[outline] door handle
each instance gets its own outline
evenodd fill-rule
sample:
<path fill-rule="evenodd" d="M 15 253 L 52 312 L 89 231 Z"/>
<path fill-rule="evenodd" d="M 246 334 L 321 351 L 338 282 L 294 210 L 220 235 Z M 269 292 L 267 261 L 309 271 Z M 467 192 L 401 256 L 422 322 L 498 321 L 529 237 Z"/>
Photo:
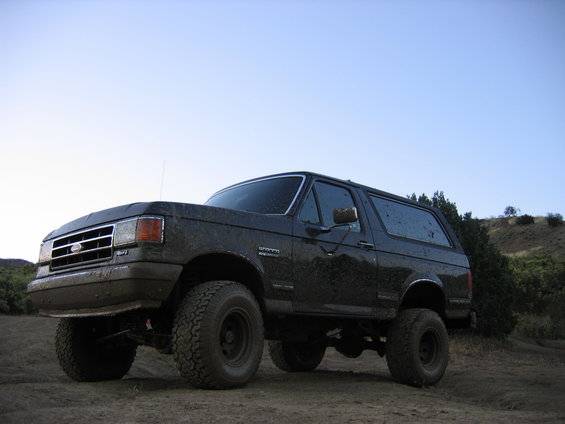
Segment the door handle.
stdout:
<path fill-rule="evenodd" d="M 375 247 L 374 244 L 373 244 L 363 240 L 358 242 L 358 245 L 362 246 L 368 249 L 373 249 Z"/>

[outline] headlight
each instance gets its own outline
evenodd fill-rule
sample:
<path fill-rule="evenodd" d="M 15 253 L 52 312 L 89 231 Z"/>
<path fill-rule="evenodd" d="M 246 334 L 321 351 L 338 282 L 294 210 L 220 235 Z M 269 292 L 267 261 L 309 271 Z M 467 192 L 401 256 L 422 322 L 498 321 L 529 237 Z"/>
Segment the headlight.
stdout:
<path fill-rule="evenodd" d="M 141 217 L 119 222 L 115 224 L 114 239 L 113 245 L 116 247 L 132 244 L 141 241 L 157 242 L 162 243 L 163 241 L 164 227 L 164 217 Z"/>
<path fill-rule="evenodd" d="M 38 263 L 45 263 L 50 261 L 52 257 L 52 253 L 53 241 L 48 241 L 41 244 L 39 256 Z"/>

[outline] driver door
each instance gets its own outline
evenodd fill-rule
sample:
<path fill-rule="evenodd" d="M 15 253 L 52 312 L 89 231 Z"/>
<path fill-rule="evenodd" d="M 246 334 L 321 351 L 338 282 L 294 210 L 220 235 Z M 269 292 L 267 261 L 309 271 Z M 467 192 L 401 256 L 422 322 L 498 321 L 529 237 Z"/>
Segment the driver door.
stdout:
<path fill-rule="evenodd" d="M 316 180 L 312 185 L 302 207 L 295 217 L 293 244 L 293 270 L 294 288 L 293 309 L 298 312 L 325 314 L 333 314 L 374 316 L 377 293 L 377 277 L 376 256 L 371 232 L 367 224 L 366 217 L 355 192 L 348 187 L 322 180 Z M 333 209 L 356 207 L 360 219 L 349 224 L 336 226 L 333 217 Z"/>

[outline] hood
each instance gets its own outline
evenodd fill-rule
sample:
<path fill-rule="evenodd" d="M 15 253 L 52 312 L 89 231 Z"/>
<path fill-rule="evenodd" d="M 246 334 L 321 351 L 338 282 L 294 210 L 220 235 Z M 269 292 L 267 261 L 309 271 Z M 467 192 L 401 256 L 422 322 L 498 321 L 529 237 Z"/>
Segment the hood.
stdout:
<path fill-rule="evenodd" d="M 202 205 L 158 201 L 160 202 L 143 202 L 124 205 L 92 213 L 69 222 L 48 234 L 43 241 L 45 241 L 88 228 L 107 224 L 141 215 L 155 215 L 168 217 L 178 220 L 187 219 L 199 221 L 212 222 L 228 225 L 248 227 L 283 233 L 289 233 L 290 217 L 280 215 L 266 215 Z"/>

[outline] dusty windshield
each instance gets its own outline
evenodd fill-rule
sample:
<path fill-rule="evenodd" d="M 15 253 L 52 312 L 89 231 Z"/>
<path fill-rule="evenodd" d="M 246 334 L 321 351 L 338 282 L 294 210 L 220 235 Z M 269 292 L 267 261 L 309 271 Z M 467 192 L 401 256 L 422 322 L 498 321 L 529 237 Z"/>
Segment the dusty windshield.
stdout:
<path fill-rule="evenodd" d="M 217 193 L 208 200 L 205 204 L 209 206 L 213 206 L 265 214 L 286 214 L 290 208 L 299 190 L 304 179 L 302 176 L 288 176 L 284 177 L 278 177 L 259 180 L 243 184 L 228 188 Z"/>

